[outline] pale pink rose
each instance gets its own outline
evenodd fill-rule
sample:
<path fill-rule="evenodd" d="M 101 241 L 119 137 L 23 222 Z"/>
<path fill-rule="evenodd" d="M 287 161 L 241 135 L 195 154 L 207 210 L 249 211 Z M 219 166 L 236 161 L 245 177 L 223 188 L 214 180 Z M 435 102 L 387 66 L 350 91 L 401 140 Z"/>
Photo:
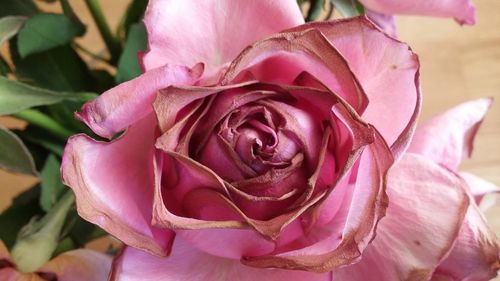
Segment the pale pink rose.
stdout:
<path fill-rule="evenodd" d="M 85 249 L 80 249 L 66 252 L 52 259 L 33 273 L 27 273 L 19 272 L 7 249 L 0 239 L 0 280 L 5 281 L 44 281 L 48 280 L 67 281 L 106 281 L 110 272 L 111 266 L 111 257 L 101 253 Z"/>
<path fill-rule="evenodd" d="M 64 182 L 75 191 L 79 215 L 105 229 L 128 245 L 115 261 L 111 280 L 329 280 L 334 276 L 343 275 L 339 280 L 367 280 L 364 272 L 379 280 L 428 280 L 454 245 L 469 202 L 462 181 L 452 173 L 422 156 L 403 155 L 409 145 L 420 108 L 417 57 L 407 46 L 381 32 L 364 18 L 305 24 L 295 0 L 267 1 L 214 0 L 210 1 L 151 0 L 145 18 L 149 36 L 149 51 L 141 56 L 145 74 L 112 89 L 85 106 L 78 116 L 102 137 L 110 138 L 126 131 L 111 142 L 96 141 L 84 135 L 73 136 L 68 142 L 63 159 L 62 170 Z M 388 170 L 395 160 L 401 161 L 389 175 Z"/>
<path fill-rule="evenodd" d="M 397 28 L 396 30 L 394 15 L 412 15 L 453 18 L 461 25 L 473 25 L 476 21 L 476 11 L 471 0 L 359 0 L 365 7 L 366 13 L 369 18 L 386 32 L 392 36 L 397 37 Z"/>

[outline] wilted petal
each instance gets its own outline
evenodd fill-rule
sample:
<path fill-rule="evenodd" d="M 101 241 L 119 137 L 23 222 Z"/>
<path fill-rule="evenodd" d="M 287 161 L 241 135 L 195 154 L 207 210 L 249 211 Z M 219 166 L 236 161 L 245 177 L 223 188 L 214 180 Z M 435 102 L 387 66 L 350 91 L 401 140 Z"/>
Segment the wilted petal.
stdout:
<path fill-rule="evenodd" d="M 446 277 L 452 280 L 470 280 L 485 281 L 495 278 L 500 267 L 500 244 L 493 231 L 489 229 L 484 218 L 476 204 L 472 203 L 469 207 L 463 224 L 453 249 L 448 256 L 437 269 L 432 280 L 440 281 L 438 277 L 442 278 Z"/>
<path fill-rule="evenodd" d="M 110 256 L 98 252 L 85 249 L 79 249 L 64 253 L 54 258 L 41 268 L 38 271 L 39 274 L 47 274 L 48 277 L 52 276 L 57 277 L 56 281 L 106 281 L 110 273 L 112 260 Z"/>
<path fill-rule="evenodd" d="M 222 80 L 222 84 L 229 84 L 234 80 L 239 81 L 241 75 L 245 75 L 249 72 L 261 82 L 283 84 L 289 84 L 298 78 L 306 72 L 326 86 L 333 92 L 344 99 L 360 114 L 365 110 L 368 101 L 361 85 L 352 71 L 346 58 L 328 41 L 322 33 L 308 24 L 280 33 L 274 36 L 255 43 L 243 51 L 229 66 Z"/>
<path fill-rule="evenodd" d="M 153 225 L 174 229 L 178 237 L 182 237 L 199 249 L 214 255 L 237 259 L 246 254 L 257 255 L 273 252 L 275 246 L 272 242 L 267 240 L 243 222 L 242 215 L 237 207 L 224 196 L 225 190 L 224 181 L 207 168 L 192 160 L 176 153 L 169 152 L 169 155 L 155 155 L 155 200 L 153 204 Z M 221 243 L 229 243 L 232 245 L 225 247 L 220 247 Z M 176 170 L 176 174 L 169 173 Z M 163 170 L 158 168 L 163 166 Z"/>
<path fill-rule="evenodd" d="M 170 230 L 162 230 L 151 226 L 153 198 L 153 165 L 154 117 L 151 113 L 150 116 L 133 125 L 120 137 L 112 142 L 97 142 L 84 135 L 77 135 L 70 138 L 66 147 L 62 163 L 62 175 L 64 183 L 72 188 L 75 193 L 77 209 L 80 215 L 87 220 L 98 225 L 127 244 L 160 255 L 168 253 L 170 240 L 172 234 Z"/>
<path fill-rule="evenodd" d="M 450 110 L 427 121 L 418 127 L 408 151 L 414 153 L 420 154 L 432 160 L 453 170 L 457 170 L 458 166 L 465 157 L 469 157 L 472 152 L 474 138 L 484 117 L 492 103 L 492 98 L 484 98 L 464 103 Z"/>
<path fill-rule="evenodd" d="M 272 267 L 313 271 L 320 272 L 325 272 L 356 262 L 365 248 L 374 236 L 377 223 L 383 217 L 387 204 L 387 198 L 385 192 L 385 180 L 386 174 L 393 160 L 389 149 L 379 134 L 374 133 L 374 143 L 366 146 L 359 161 L 359 168 L 355 187 L 349 186 L 348 194 L 338 197 L 334 200 L 322 199 L 316 206 L 323 206 L 324 202 L 342 204 L 329 224 L 332 229 L 327 237 L 307 247 L 298 247 L 298 249 L 273 255 L 254 257 L 246 257 L 241 262 L 252 266 L 264 268 Z M 353 151 L 346 167 L 351 167 L 359 151 Z M 328 196 L 337 196 L 335 190 Z M 314 225 L 310 231 L 313 235 L 315 230 Z M 326 205 L 325 208 L 333 208 L 333 205 Z"/>
<path fill-rule="evenodd" d="M 309 28 L 315 28 L 325 35 L 332 44 L 342 55 L 348 63 L 350 68 L 361 84 L 369 100 L 369 104 L 362 116 L 366 122 L 374 125 L 391 147 L 397 159 L 400 154 L 404 152 L 410 140 L 416 125 L 416 119 L 420 110 L 419 73 L 419 62 L 417 57 L 407 45 L 390 37 L 382 32 L 363 16 L 352 19 L 328 22 L 316 22 L 307 24 L 294 30 L 301 30 Z"/>
<path fill-rule="evenodd" d="M 238 53 L 248 45 L 264 37 L 280 31 L 304 23 L 303 17 L 295 0 L 261 1 L 241 1 L 225 0 L 195 1 L 173 0 L 154 0 L 149 2 L 144 21 L 148 31 L 149 51 L 143 56 L 143 65 L 146 71 L 166 64 L 175 64 L 191 66 L 199 62 L 205 63 L 209 74 L 219 67 L 235 58 Z"/>
<path fill-rule="evenodd" d="M 475 24 L 475 10 L 471 0 L 420 0 L 416 1 L 394 0 L 359 0 L 363 5 L 370 9 L 380 13 L 391 14 L 402 14 L 427 16 L 446 17 L 453 17 L 461 24 Z"/>
<path fill-rule="evenodd" d="M 428 280 L 436 268 L 452 247 L 463 221 L 469 202 L 464 189 L 464 182 L 442 167 L 418 155 L 406 154 L 390 171 L 388 179 L 388 187 L 389 205 L 386 215 L 378 224 L 376 237 L 363 253 L 361 260 L 357 263 L 334 271 L 334 280 L 364 281 L 370 275 L 370 280 Z"/>
<path fill-rule="evenodd" d="M 261 269 L 248 267 L 243 265 L 237 260 L 233 260 L 211 256 L 196 249 L 181 239 L 176 239 L 171 256 L 164 258 L 159 258 L 131 248 L 125 248 L 121 254 L 115 259 L 112 272 L 111 281 L 140 281 L 144 280 L 153 281 L 176 281 L 180 280 L 199 281 L 252 281 L 256 280 L 263 281 L 332 281 L 330 273 L 321 274 L 299 271 L 293 271 L 277 269 Z"/>
<path fill-rule="evenodd" d="M 87 124 L 96 134 L 110 139 L 113 135 L 125 129 L 133 123 L 148 115 L 153 111 L 152 104 L 158 91 L 172 85 L 192 85 L 203 74 L 203 66 L 199 64 L 195 66 L 191 69 L 184 66 L 167 65 L 151 70 L 132 80 L 121 84 L 109 90 L 94 100 L 85 104 L 80 112 L 76 116 Z"/>

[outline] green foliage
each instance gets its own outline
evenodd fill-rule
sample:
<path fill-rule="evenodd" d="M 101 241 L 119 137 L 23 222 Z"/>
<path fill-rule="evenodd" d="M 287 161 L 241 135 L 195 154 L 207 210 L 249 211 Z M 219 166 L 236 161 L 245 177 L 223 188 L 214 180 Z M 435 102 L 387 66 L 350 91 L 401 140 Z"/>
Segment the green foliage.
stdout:
<path fill-rule="evenodd" d="M 18 37 L 18 49 L 20 56 L 24 58 L 26 56 L 44 51 L 60 46 L 64 45 L 72 41 L 76 37 L 82 35 L 86 30 L 79 24 L 64 15 L 52 14 L 37 14 L 26 21 L 25 25 L 20 31 Z"/>
<path fill-rule="evenodd" d="M 16 66 L 16 76 L 21 80 L 35 84 L 41 87 L 57 91 L 89 91 L 93 89 L 93 82 L 86 64 L 76 52 L 69 46 L 60 47 L 41 53 L 31 55 L 25 58 L 21 58 L 17 51 L 15 41 L 10 47 L 12 60 Z"/>
<path fill-rule="evenodd" d="M 59 169 L 64 146 L 68 136 L 78 133 L 84 133 L 99 139 L 84 124 L 74 118 L 74 113 L 87 101 L 98 96 L 92 92 L 103 92 L 119 83 L 132 79 L 141 74 L 141 69 L 137 60 L 137 53 L 147 49 L 147 33 L 141 21 L 149 0 L 131 0 L 116 33 L 112 33 L 100 8 L 98 0 L 84 0 L 87 5 L 112 57 L 108 58 L 94 54 L 75 42 L 75 38 L 84 34 L 85 26 L 72 8 L 69 0 L 39 0 L 54 5 L 60 5 L 63 12 L 59 14 L 50 14 L 39 11 L 34 0 L 0 0 L 0 44 L 4 47 L 0 56 L 0 115 L 11 115 L 28 123 L 26 129 L 10 131 L 0 127 L 0 168 L 14 172 L 39 176 L 40 183 L 18 196 L 9 208 L 0 214 L 0 238 L 10 249 L 19 235 L 21 228 L 50 212 L 67 189 L 62 183 Z M 75 210 L 71 210 L 65 223 L 57 249 L 58 253 L 82 246 L 92 240 L 107 234 L 102 229 L 80 218 Z"/>
<path fill-rule="evenodd" d="M 26 20 L 26 17 L 22 16 L 5 16 L 7 17 L 0 18 L 0 46 L 16 35 L 24 24 Z"/>
<path fill-rule="evenodd" d="M 127 9 L 121 21 L 117 32 L 121 38 L 128 38 L 129 31 L 135 23 L 140 23 L 148 3 L 148 0 L 132 0 Z"/>
<path fill-rule="evenodd" d="M 22 16 L 32 16 L 36 14 L 38 10 L 36 6 L 32 0 L 1 0 L 0 5 L 0 17 L 11 16 L 21 15 Z"/>
<path fill-rule="evenodd" d="M 0 55 L 0 76 L 5 76 L 11 71 L 8 65 L 2 57 Z"/>
<path fill-rule="evenodd" d="M 355 0 L 330 0 L 332 4 L 344 17 L 353 17 L 361 15 L 365 14 L 364 13 L 364 8 L 359 1 Z"/>
<path fill-rule="evenodd" d="M 65 100 L 75 100 L 84 101 L 95 95 L 88 93 L 80 93 L 58 92 L 43 89 L 30 86 L 20 82 L 10 80 L 4 77 L 0 77 L 0 115 L 12 114 L 34 106 L 53 104 Z"/>
<path fill-rule="evenodd" d="M 12 205 L 10 207 L 0 214 L 0 234 L 0 238 L 9 249 L 15 243 L 19 230 L 25 225 L 34 217 L 42 215 L 43 212 L 39 206 L 38 202 L 40 194 L 40 186 L 36 185 L 14 198 Z"/>
<path fill-rule="evenodd" d="M 7 129 L 0 127 L 0 143 L 2 144 L 0 147 L 0 168 L 6 169 L 6 170 L 18 173 L 33 175 L 37 175 L 34 161 L 30 153 L 20 138 L 13 133 Z"/>
<path fill-rule="evenodd" d="M 43 168 L 41 171 L 41 189 L 40 204 L 41 208 L 45 211 L 49 211 L 52 207 L 58 200 L 66 188 L 64 186 L 61 181 L 60 166 L 60 162 L 52 153 L 47 159 Z"/>
<path fill-rule="evenodd" d="M 308 21 L 313 21 L 319 18 L 320 15 L 322 10 L 323 10 L 325 4 L 325 0 L 311 0 L 310 3 L 310 7 L 309 9 L 305 20 Z"/>
<path fill-rule="evenodd" d="M 116 82 L 121 83 L 133 79 L 141 74 L 141 69 L 138 62 L 137 56 L 137 52 L 146 50 L 147 46 L 147 36 L 145 27 L 142 23 L 138 23 L 131 26 L 130 30 L 124 50 L 120 58 L 118 63 L 118 67 L 116 77 Z"/>

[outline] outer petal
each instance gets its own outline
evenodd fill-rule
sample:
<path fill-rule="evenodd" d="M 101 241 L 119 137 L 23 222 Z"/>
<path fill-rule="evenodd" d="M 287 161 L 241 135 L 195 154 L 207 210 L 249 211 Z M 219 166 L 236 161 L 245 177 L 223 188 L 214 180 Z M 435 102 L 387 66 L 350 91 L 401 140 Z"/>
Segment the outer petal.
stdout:
<path fill-rule="evenodd" d="M 453 17 L 461 24 L 475 24 L 475 10 L 471 0 L 421 0 L 417 1 L 399 0 L 360 0 L 360 2 L 368 8 L 380 13 L 391 14 L 404 14 L 443 17 Z"/>
<path fill-rule="evenodd" d="M 472 203 L 469 207 L 457 241 L 453 249 L 449 255 L 438 268 L 434 274 L 433 280 L 439 281 L 439 278 L 449 278 L 443 280 L 459 280 L 476 281 L 489 280 L 497 276 L 497 272 L 500 268 L 500 247 L 499 242 L 494 233 L 488 227 L 485 220 L 476 204 Z"/>
<path fill-rule="evenodd" d="M 350 266 L 342 268 L 334 272 L 334 280 L 343 280 L 358 281 L 365 280 L 369 276 L 371 281 L 405 280 L 420 281 L 428 280 L 440 262 L 450 250 L 456 238 L 463 221 L 468 204 L 468 198 L 462 188 L 464 183 L 456 175 L 418 155 L 407 154 L 390 171 L 388 181 L 389 206 L 386 215 L 380 222 L 377 229 L 377 236 L 364 252 L 360 262 Z"/>
<path fill-rule="evenodd" d="M 165 0 L 154 0 L 149 2 L 144 21 L 148 31 L 149 51 L 143 56 L 143 64 L 146 71 L 168 63 L 191 66 L 199 62 L 205 63 L 209 74 L 217 68 L 232 60 L 246 46 L 266 36 L 303 23 L 303 17 L 295 0 L 255 1 L 214 0 L 204 1 Z"/>
<path fill-rule="evenodd" d="M 338 51 L 342 54 L 360 83 L 369 99 L 369 104 L 362 117 L 366 122 L 374 125 L 391 147 L 397 159 L 399 155 L 405 151 L 415 128 L 417 117 L 420 111 L 419 72 L 419 63 L 418 58 L 407 45 L 390 37 L 382 32 L 363 16 L 358 18 L 327 22 L 316 22 L 307 24 L 293 30 L 312 28 L 320 30 Z"/>
<path fill-rule="evenodd" d="M 427 121 L 418 128 L 412 141 L 409 152 L 420 154 L 432 160 L 453 170 L 457 170 L 458 166 L 463 158 L 470 156 L 473 146 L 473 140 L 480 125 L 492 102 L 492 98 L 484 98 L 464 103 L 446 112 Z"/>
<path fill-rule="evenodd" d="M 191 69 L 187 67 L 181 66 L 167 65 L 151 70 L 132 80 L 121 84 L 109 90 L 93 101 L 86 103 L 83 107 L 81 112 L 77 113 L 77 117 L 87 124 L 96 134 L 110 139 L 113 135 L 125 129 L 130 125 L 141 119 L 151 113 L 153 109 L 152 104 L 158 91 L 172 85 L 193 85 L 203 72 L 203 65 L 199 64 Z"/>
<path fill-rule="evenodd" d="M 321 274 L 299 271 L 294 271 L 275 269 L 261 269 L 253 268 L 242 265 L 239 261 L 215 257 L 204 253 L 192 247 L 183 240 L 178 238 L 173 245 L 172 255 L 167 258 L 159 258 L 137 250 L 132 248 L 125 248 L 123 252 L 115 259 L 112 274 L 110 280 L 129 281 L 140 281 L 144 280 L 153 281 L 178 281 L 182 280 L 197 281 L 251 281 L 255 280 L 270 281 L 331 281 L 331 273 Z"/>
<path fill-rule="evenodd" d="M 497 196 L 495 196 L 484 198 L 487 195 L 493 193 L 500 193 L 500 188 L 493 183 L 492 183 L 474 175 L 466 172 L 460 172 L 460 176 L 466 181 L 470 188 L 471 193 L 474 198 L 476 203 L 480 208 L 483 212 L 493 206 L 496 202 Z"/>
<path fill-rule="evenodd" d="M 62 175 L 64 183 L 74 190 L 79 214 L 87 220 L 100 226 L 127 244 L 136 247 L 161 255 L 168 252 L 171 234 L 170 230 L 161 230 L 151 226 L 153 194 L 153 180 L 152 165 L 154 133 L 154 117 L 151 113 L 151 116 L 142 120 L 133 126 L 121 137 L 110 143 L 95 141 L 84 135 L 77 135 L 70 138 L 66 147 L 62 163 Z"/>
<path fill-rule="evenodd" d="M 366 9 L 366 16 L 371 20 L 384 31 L 388 34 L 395 38 L 398 38 L 398 34 L 395 19 L 393 15 L 389 15 L 380 13 Z"/>
<path fill-rule="evenodd" d="M 84 249 L 78 249 L 80 250 L 69 251 L 58 256 L 50 261 L 40 269 L 38 270 L 39 274 L 47 274 L 48 277 L 52 275 L 57 276 L 57 281 L 106 281 L 109 275 L 112 261 L 111 257 L 101 253 Z"/>

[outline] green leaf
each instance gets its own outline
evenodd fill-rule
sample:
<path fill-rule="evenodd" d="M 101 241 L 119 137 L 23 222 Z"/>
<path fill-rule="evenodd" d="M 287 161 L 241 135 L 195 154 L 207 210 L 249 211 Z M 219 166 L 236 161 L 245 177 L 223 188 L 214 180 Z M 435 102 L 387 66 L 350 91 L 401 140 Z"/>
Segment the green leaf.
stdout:
<path fill-rule="evenodd" d="M 313 21 L 317 19 L 320 15 L 322 10 L 323 10 L 325 2 L 325 0 L 311 0 L 310 3 L 310 7 L 306 17 L 305 20 L 309 22 L 309 21 Z"/>
<path fill-rule="evenodd" d="M 14 197 L 13 203 L 10 207 L 0 214 L 0 238 L 9 249 L 15 243 L 19 230 L 25 225 L 34 217 L 43 214 L 43 212 L 37 202 L 40 194 L 40 185 L 35 185 L 35 186 L 22 193 L 15 198 Z"/>
<path fill-rule="evenodd" d="M 28 20 L 20 31 L 18 37 L 18 45 L 20 57 L 25 57 L 31 54 L 42 52 L 56 47 L 64 45 L 72 41 L 75 37 L 83 34 L 85 30 L 77 22 L 73 21 L 64 15 L 56 14 L 38 14 Z"/>
<path fill-rule="evenodd" d="M 28 150 L 20 138 L 6 128 L 0 127 L 0 168 L 13 172 L 38 176 L 33 158 Z"/>
<path fill-rule="evenodd" d="M 1 0 L 0 3 L 1 8 L 0 9 L 0 17 L 16 15 L 28 16 L 32 16 L 38 12 L 38 10 L 36 6 L 33 2 L 32 0 Z"/>
<path fill-rule="evenodd" d="M 27 18 L 23 16 L 8 16 L 6 17 L 0 18 L 0 46 L 11 38 L 16 35 L 21 28 L 25 22 Z"/>
<path fill-rule="evenodd" d="M 10 49 L 11 55 L 13 62 L 16 67 L 16 75 L 20 81 L 30 81 L 41 87 L 57 91 L 93 91 L 94 86 L 94 82 L 85 63 L 75 51 L 71 47 L 67 46 L 60 47 L 36 54 L 31 55 L 25 58 L 21 58 L 17 51 L 17 40 L 11 40 Z"/>
<path fill-rule="evenodd" d="M 72 239 L 79 247 L 83 247 L 86 243 L 103 236 L 108 234 L 99 227 L 84 220 L 75 212 L 68 214 L 69 218 L 73 218 L 75 221 L 69 232 L 69 235 Z"/>
<path fill-rule="evenodd" d="M 5 61 L 1 55 L 0 58 L 0 76 L 6 76 L 7 74 L 7 73 L 11 71 L 8 65 Z"/>
<path fill-rule="evenodd" d="M 352 17 L 359 16 L 364 14 L 364 8 L 362 4 L 357 0 L 330 0 L 332 4 L 337 9 L 338 9 L 341 14 L 345 17 Z"/>
<path fill-rule="evenodd" d="M 132 25 L 130 30 L 124 50 L 119 60 L 118 65 L 116 78 L 116 82 L 119 83 L 133 79 L 141 74 L 141 69 L 138 62 L 137 55 L 138 51 L 146 50 L 147 46 L 147 35 L 145 27 L 142 23 Z"/>
<path fill-rule="evenodd" d="M 79 28 L 83 30 L 83 33 L 86 29 L 86 27 L 74 11 L 70 4 L 68 0 L 59 0 L 60 4 L 64 14 L 65 15 L 70 19 L 77 25 L 79 26 Z"/>
<path fill-rule="evenodd" d="M 51 153 L 47 159 L 43 168 L 41 172 L 41 188 L 40 205 L 44 211 L 50 210 L 55 203 L 56 203 L 63 193 L 65 187 L 61 181 L 60 168 L 60 163 L 58 159 Z"/>
<path fill-rule="evenodd" d="M 95 81 L 94 85 L 96 86 L 91 90 L 95 92 L 101 93 L 115 86 L 115 77 L 107 71 L 102 69 L 91 69 L 90 74 Z"/>
<path fill-rule="evenodd" d="M 139 23 L 142 19 L 148 3 L 148 0 L 132 0 L 129 5 L 119 25 L 117 32 L 122 38 L 127 38 L 131 27 L 135 23 Z"/>
<path fill-rule="evenodd" d="M 15 113 L 36 106 L 52 104 L 65 100 L 74 100 L 78 101 L 83 100 L 87 100 L 97 96 L 97 95 L 90 93 L 79 93 L 57 92 L 38 88 L 21 83 L 16 81 L 10 80 L 4 77 L 0 77 L 0 115 L 6 115 Z"/>

